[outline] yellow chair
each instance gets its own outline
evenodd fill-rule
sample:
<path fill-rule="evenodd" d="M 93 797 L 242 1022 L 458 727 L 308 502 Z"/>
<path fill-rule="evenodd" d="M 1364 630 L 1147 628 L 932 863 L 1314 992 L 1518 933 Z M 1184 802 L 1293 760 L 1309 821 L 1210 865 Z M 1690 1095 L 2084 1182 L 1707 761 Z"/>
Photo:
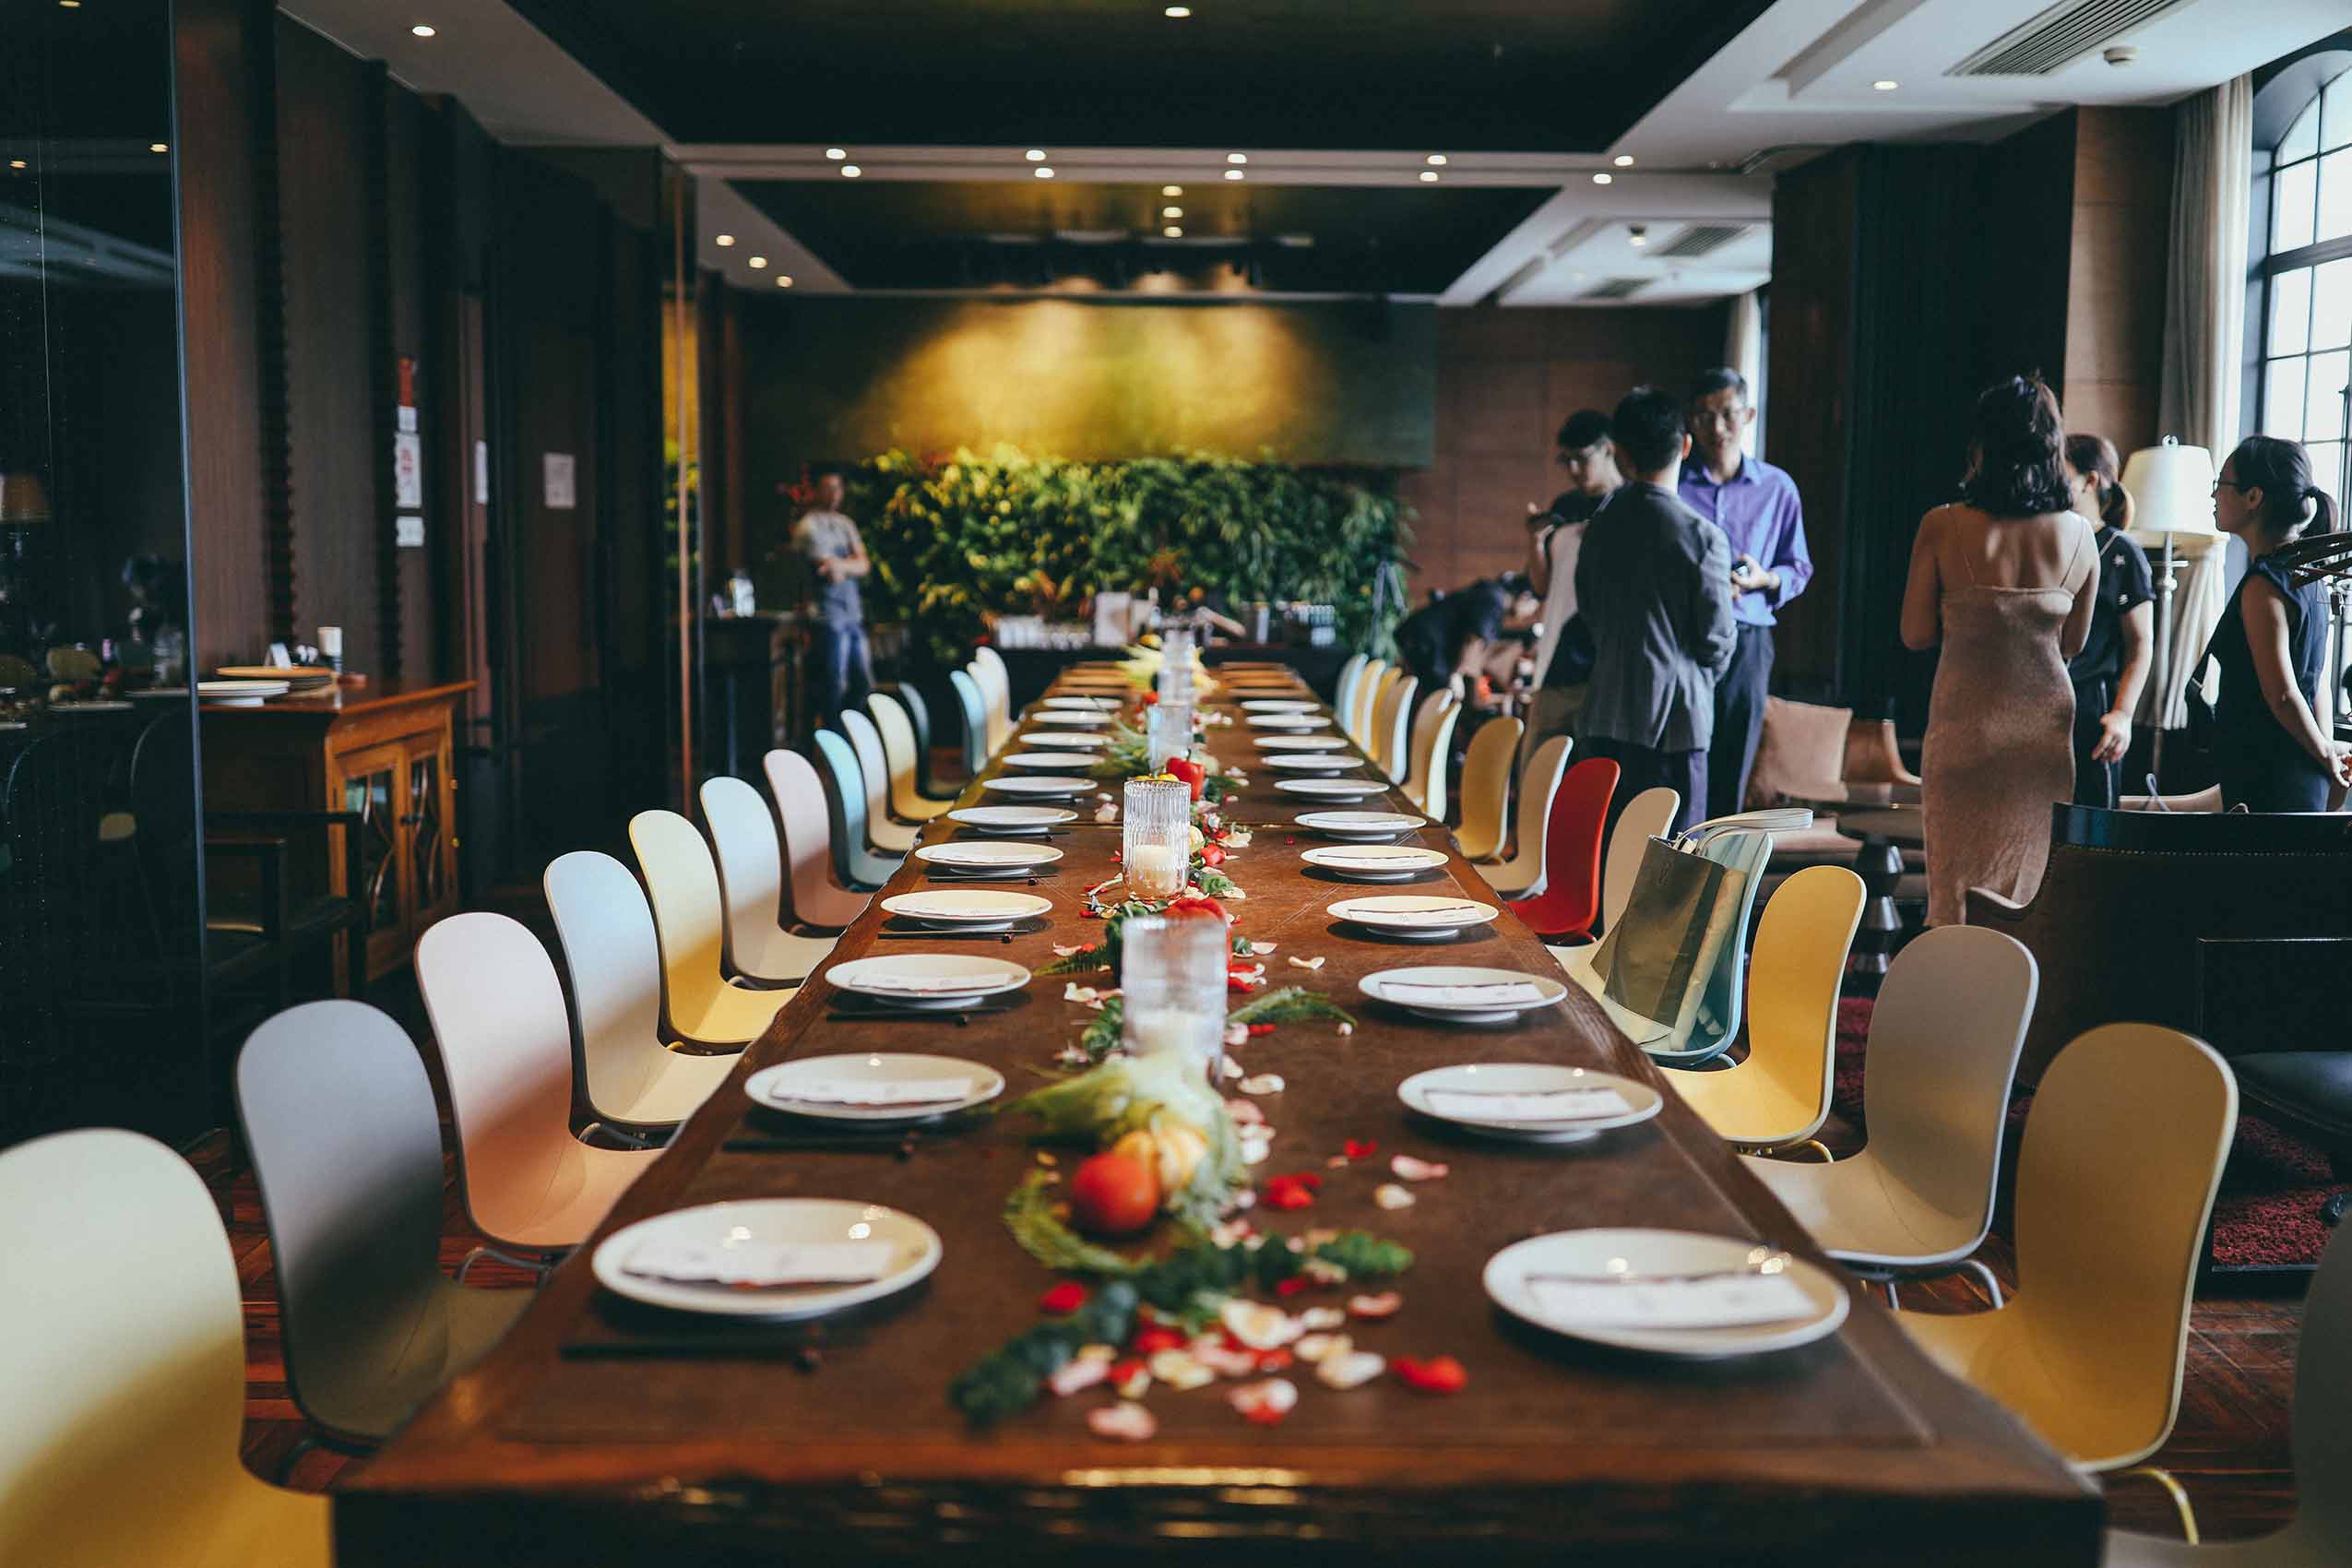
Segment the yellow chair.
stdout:
<path fill-rule="evenodd" d="M 1402 787 L 1408 798 L 1427 815 L 1442 824 L 1446 811 L 1446 786 L 1451 740 L 1462 706 L 1450 690 L 1442 689 L 1422 699 L 1413 720 L 1408 771 Z"/>
<path fill-rule="evenodd" d="M 0 1428 L 0 1562 L 53 1568 L 326 1568 L 333 1562 L 329 1500 L 281 1491 L 253 1478 L 238 1457 L 244 1398 L 244 1311 L 236 1266 L 211 1197 L 193 1170 L 163 1146 L 136 1133 L 104 1129 L 56 1134 L 0 1153 L 0 1252 L 10 1279 L 0 1298 L 0 1387 L 9 1391 Z"/>
<path fill-rule="evenodd" d="M 1466 755 L 1460 792 L 1462 822 L 1455 835 L 1460 853 L 1472 862 L 1498 858 L 1504 848 L 1511 778 L 1517 747 L 1524 731 L 1524 723 L 1516 718 L 1493 718 L 1478 729 L 1471 739 Z"/>
<path fill-rule="evenodd" d="M 1360 683 L 1353 735 L 1359 746 L 1368 752 L 1375 746 L 1374 718 L 1385 695 L 1404 677 L 1401 666 L 1384 665 Z"/>
<path fill-rule="evenodd" d="M 2237 1123 L 2239 1097 L 2231 1070 L 2213 1050 L 2184 1033 L 2156 1025 L 2121 1022 L 2089 1030 L 2059 1052 L 2040 1082 L 2020 1146 L 2014 1204 L 2018 1289 L 2000 1310 L 1952 1315 L 1898 1312 L 1895 1319 L 1942 1368 L 2012 1409 L 2078 1468 L 2100 1472 L 2135 1465 L 2164 1443 L 2177 1416 L 2190 1305 L 2205 1227 Z"/>
<path fill-rule="evenodd" d="M 917 784 L 917 742 L 912 723 L 905 708 L 891 695 L 877 692 L 868 695 L 867 707 L 882 741 L 888 778 L 887 797 L 891 811 L 905 821 L 919 823 L 937 818 L 955 807 L 953 800 L 932 800 L 921 794 Z"/>
<path fill-rule="evenodd" d="M 1748 982 L 1748 1055 L 1730 1067 L 1714 1071 L 1669 1070 L 1669 1082 L 1720 1136 L 1745 1148 L 1766 1149 L 1801 1144 L 1816 1134 L 1829 1112 L 1837 1003 L 1847 961 L 1867 895 L 1860 878 L 1844 866 L 1815 866 L 1794 873 L 1769 898 L 1757 926 Z"/>
<path fill-rule="evenodd" d="M 1543 740 L 1525 760 L 1517 783 L 1517 842 L 1509 858 L 1491 866 L 1477 866 L 1480 877 L 1500 896 L 1515 899 L 1535 896 L 1545 884 L 1546 831 L 1554 799 L 1562 781 L 1573 742 L 1567 735 L 1554 735 Z"/>
<path fill-rule="evenodd" d="M 1406 772 L 1407 730 L 1419 688 L 1418 678 L 1408 675 L 1386 684 L 1375 707 L 1367 754 L 1383 776 L 1392 784 L 1401 784 Z"/>
<path fill-rule="evenodd" d="M 665 1015 L 673 1036 L 707 1046 L 742 1046 L 760 1038 L 798 988 L 748 990 L 727 983 L 722 972 L 725 911 L 715 863 L 702 835 L 682 815 L 664 810 L 648 810 L 630 819 L 629 834 L 653 910 L 662 968 Z"/>

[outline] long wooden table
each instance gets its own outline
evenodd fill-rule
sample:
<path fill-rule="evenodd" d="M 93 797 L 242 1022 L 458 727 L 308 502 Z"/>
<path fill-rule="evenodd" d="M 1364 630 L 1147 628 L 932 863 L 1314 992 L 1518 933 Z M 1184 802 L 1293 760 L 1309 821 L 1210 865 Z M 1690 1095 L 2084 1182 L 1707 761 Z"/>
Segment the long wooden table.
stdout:
<path fill-rule="evenodd" d="M 1287 1025 L 1235 1051 L 1252 1073 L 1279 1073 L 1288 1087 L 1260 1101 L 1278 1137 L 1259 1175 L 1311 1170 L 1325 1179 L 1313 1209 L 1255 1218 L 1268 1229 L 1353 1225 L 1406 1241 L 1417 1253 L 1396 1318 L 1358 1327 L 1359 1343 L 1390 1355 L 1456 1355 L 1471 1380 L 1463 1393 L 1432 1396 L 1387 1380 L 1339 1394 L 1301 1377 L 1299 1407 L 1275 1429 L 1245 1424 L 1217 1388 L 1149 1395 L 1159 1434 L 1140 1446 L 1096 1439 L 1083 1420 L 1099 1389 L 973 1432 L 946 1403 L 947 1382 L 967 1363 L 1032 1324 L 1051 1278 L 1004 1234 L 998 1208 L 1031 1163 L 1024 1119 L 1005 1118 L 898 1159 L 865 1152 L 727 1152 L 746 1119 L 743 1076 L 791 1056 L 890 1047 L 968 1055 L 1030 1083 L 1092 1016 L 1045 977 L 1011 1011 L 954 1022 L 831 1020 L 821 970 L 598 1232 L 691 1203 L 795 1194 L 885 1202 L 924 1218 L 945 1241 L 937 1274 L 808 1371 L 783 1360 L 567 1358 L 566 1342 L 632 1332 L 576 1254 L 495 1352 L 452 1385 L 339 1491 L 338 1550 L 346 1566 L 436 1565 L 965 1561 L 1559 1564 L 1580 1548 L 1645 1563 L 2096 1563 L 2103 1509 L 2094 1492 L 2006 1414 L 1935 1370 L 1859 1284 L 1842 1331 L 1803 1350 L 1713 1364 L 1671 1365 L 1615 1355 L 1526 1329 L 1490 1306 L 1479 1283 L 1486 1258 L 1522 1236 L 1574 1226 L 1653 1225 L 1748 1236 L 1817 1256 L 1794 1222 L 1677 1098 L 1657 1120 L 1577 1146 L 1526 1146 L 1457 1138 L 1407 1117 L 1394 1086 L 1419 1068 L 1470 1060 L 1582 1063 L 1657 1083 L 1663 1078 L 1581 992 L 1507 1028 L 1455 1028 L 1363 1000 L 1358 979 L 1400 962 L 1455 961 L 1541 969 L 1551 960 L 1511 917 L 1438 947 L 1350 936 L 1324 912 L 1334 899 L 1384 889 L 1327 881 L 1298 858 L 1316 838 L 1289 826 L 1303 805 L 1258 766 L 1230 811 L 1264 826 L 1228 868 L 1246 891 L 1239 930 L 1277 944 L 1269 979 L 1322 989 L 1358 1017 L 1350 1037 L 1325 1024 Z M 1082 890 L 1111 874 L 1119 832 L 1086 819 L 1059 833 L 1052 930 L 947 949 L 997 952 L 1035 968 L 1101 928 L 1078 917 Z M 1372 1199 L 1396 1151 L 1447 1161 L 1452 1173 L 1393 1213 Z M 873 907 L 841 939 L 836 961 L 873 951 L 886 919 Z M 1460 857 L 1414 891 L 1486 893 Z M 1218 756 L 1254 761 L 1250 729 L 1212 729 Z M 1325 1165 L 1348 1138 L 1378 1141 L 1381 1158 L 1340 1170 Z M 1454 852 L 1449 836 L 1432 825 L 1416 841 Z M 911 861 L 892 890 L 925 880 Z"/>

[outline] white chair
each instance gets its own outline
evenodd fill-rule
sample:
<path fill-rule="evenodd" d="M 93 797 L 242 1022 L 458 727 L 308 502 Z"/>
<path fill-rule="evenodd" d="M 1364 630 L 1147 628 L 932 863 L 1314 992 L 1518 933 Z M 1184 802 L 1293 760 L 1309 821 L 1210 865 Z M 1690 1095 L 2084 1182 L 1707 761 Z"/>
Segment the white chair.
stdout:
<path fill-rule="evenodd" d="M 809 758 L 786 747 L 766 752 L 762 764 L 778 817 L 778 834 L 790 872 L 790 904 L 794 918 L 802 924 L 822 929 L 841 929 L 850 924 L 866 909 L 870 896 L 843 887 L 833 876 L 829 815 L 824 786 Z"/>
<path fill-rule="evenodd" d="M 921 829 L 892 819 L 888 813 L 888 769 L 880 734 L 865 713 L 845 708 L 839 716 L 839 726 L 851 745 L 861 777 L 866 805 L 866 833 L 877 850 L 902 855 L 915 846 Z"/>
<path fill-rule="evenodd" d="M 492 1255 L 544 1272 L 555 1256 L 580 1244 L 660 1151 L 608 1149 L 585 1145 L 569 1131 L 573 1094 L 570 1024 L 553 966 L 535 935 L 506 916 L 477 910 L 446 918 L 426 932 L 416 948 L 415 968 L 448 1091 L 458 1149 L 462 1195 L 471 1223 L 489 1241 L 459 1265 L 460 1281 L 478 1256 Z"/>
<path fill-rule="evenodd" d="M 992 756 L 1002 751 L 1011 732 L 1009 693 L 1009 671 L 999 654 L 992 647 L 981 646 L 967 667 L 983 696 L 988 750 Z"/>
<path fill-rule="evenodd" d="M 1985 1281 L 1996 1307 L 2002 1294 L 1990 1271 L 1971 1258 L 1990 1229 L 2012 1082 L 2037 991 L 2037 966 L 2029 950 L 2004 933 L 1979 927 L 1942 926 L 1924 932 L 1895 956 L 1878 992 L 1868 1044 L 1864 1120 L 1869 1138 L 1862 1151 L 1831 1164 L 1746 1158 L 1747 1168 L 1775 1193 L 1828 1255 L 1870 1270 L 1913 1272 L 1972 1266 Z"/>
<path fill-rule="evenodd" d="M 1366 655 L 1360 652 L 1351 655 L 1340 670 L 1330 707 L 1343 731 L 1352 742 L 1353 736 L 1350 728 L 1353 697 L 1360 679 L 1370 662 Z"/>
<path fill-rule="evenodd" d="M 1568 736 L 1559 735 L 1548 738 L 1528 754 L 1517 788 L 1516 842 L 1510 858 L 1498 864 L 1473 866 L 1479 875 L 1497 894 L 1508 899 L 1526 897 L 1540 893 L 1544 885 L 1544 861 L 1546 828 L 1574 742 Z"/>
<path fill-rule="evenodd" d="M 1422 699 L 1412 721 L 1403 789 L 1408 800 L 1431 819 L 1443 823 L 1446 811 L 1446 787 L 1452 735 L 1463 706 L 1450 689 L 1443 688 Z"/>
<path fill-rule="evenodd" d="M 764 981 L 798 981 L 803 980 L 832 953 L 838 938 L 806 936 L 786 930 L 779 918 L 782 907 L 780 861 L 775 819 L 754 788 L 732 776 L 716 776 L 702 784 L 699 797 L 714 849 L 725 915 L 724 955 L 729 970 Z"/>
<path fill-rule="evenodd" d="M 734 1070 L 738 1054 L 692 1054 L 666 1047 L 660 1029 L 661 982 L 658 941 L 649 905 L 635 876 L 614 858 L 594 851 L 573 851 L 550 863 L 542 879 L 576 1009 L 573 1053 L 587 1110 L 601 1123 L 628 1130 L 672 1126 L 693 1112 Z"/>
<path fill-rule="evenodd" d="M 661 964 L 664 1016 L 671 1032 L 680 1039 L 711 1046 L 742 1046 L 761 1037 L 795 989 L 748 989 L 729 983 L 721 969 L 725 918 L 717 875 L 707 846 L 690 822 L 676 814 L 656 809 L 633 816 L 628 829 L 654 914 Z"/>
<path fill-rule="evenodd" d="M 1417 677 L 1407 675 L 1391 683 L 1378 700 L 1370 739 L 1370 758 L 1391 783 L 1401 783 L 1408 770 L 1408 742 L 1409 727 L 1419 684 Z"/>
<path fill-rule="evenodd" d="M 898 816 L 912 823 L 937 819 L 954 807 L 953 799 L 933 799 L 921 794 L 918 781 L 919 749 L 916 732 L 907 709 L 890 694 L 876 691 L 868 696 L 868 707 L 881 738 L 889 778 L 890 805 Z"/>
<path fill-rule="evenodd" d="M 1602 890 L 1603 931 L 1614 926 L 1629 902 L 1649 840 L 1668 835 L 1682 803 L 1678 791 L 1663 786 L 1644 790 L 1626 804 L 1612 830 L 1603 861 Z"/>

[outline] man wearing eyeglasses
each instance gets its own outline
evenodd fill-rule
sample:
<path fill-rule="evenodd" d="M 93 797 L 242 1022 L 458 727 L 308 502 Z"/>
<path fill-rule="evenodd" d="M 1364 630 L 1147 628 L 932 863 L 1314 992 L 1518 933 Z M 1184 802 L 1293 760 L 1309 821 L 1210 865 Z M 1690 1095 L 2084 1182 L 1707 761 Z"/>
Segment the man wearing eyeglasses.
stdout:
<path fill-rule="evenodd" d="M 1622 482 L 1612 454 L 1609 416 L 1589 408 L 1572 415 L 1558 431 L 1556 460 L 1565 472 L 1568 487 L 1542 511 L 1528 504 L 1528 580 L 1542 601 L 1541 630 L 1532 652 L 1526 745 L 1571 730 L 1585 697 L 1593 664 L 1593 641 L 1576 613 L 1575 570 L 1586 523 Z"/>

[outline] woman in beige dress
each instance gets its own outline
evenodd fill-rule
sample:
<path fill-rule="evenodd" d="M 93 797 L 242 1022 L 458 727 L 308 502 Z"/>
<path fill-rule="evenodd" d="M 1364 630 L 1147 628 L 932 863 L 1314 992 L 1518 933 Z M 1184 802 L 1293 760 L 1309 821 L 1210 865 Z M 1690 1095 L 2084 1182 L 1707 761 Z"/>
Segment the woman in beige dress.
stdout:
<path fill-rule="evenodd" d="M 1967 889 L 1978 886 L 2017 903 L 2033 897 L 2047 864 L 2052 804 L 2072 799 L 2073 698 L 2065 663 L 2086 641 L 2096 600 L 2097 552 L 2090 523 L 2070 509 L 2060 410 L 2052 392 L 2037 378 L 2014 378 L 1986 390 L 1978 401 L 1961 501 L 1929 511 L 1918 528 L 1901 617 L 1902 639 L 1915 651 L 1942 645 L 1922 762 L 1930 925 L 1963 923 Z"/>

